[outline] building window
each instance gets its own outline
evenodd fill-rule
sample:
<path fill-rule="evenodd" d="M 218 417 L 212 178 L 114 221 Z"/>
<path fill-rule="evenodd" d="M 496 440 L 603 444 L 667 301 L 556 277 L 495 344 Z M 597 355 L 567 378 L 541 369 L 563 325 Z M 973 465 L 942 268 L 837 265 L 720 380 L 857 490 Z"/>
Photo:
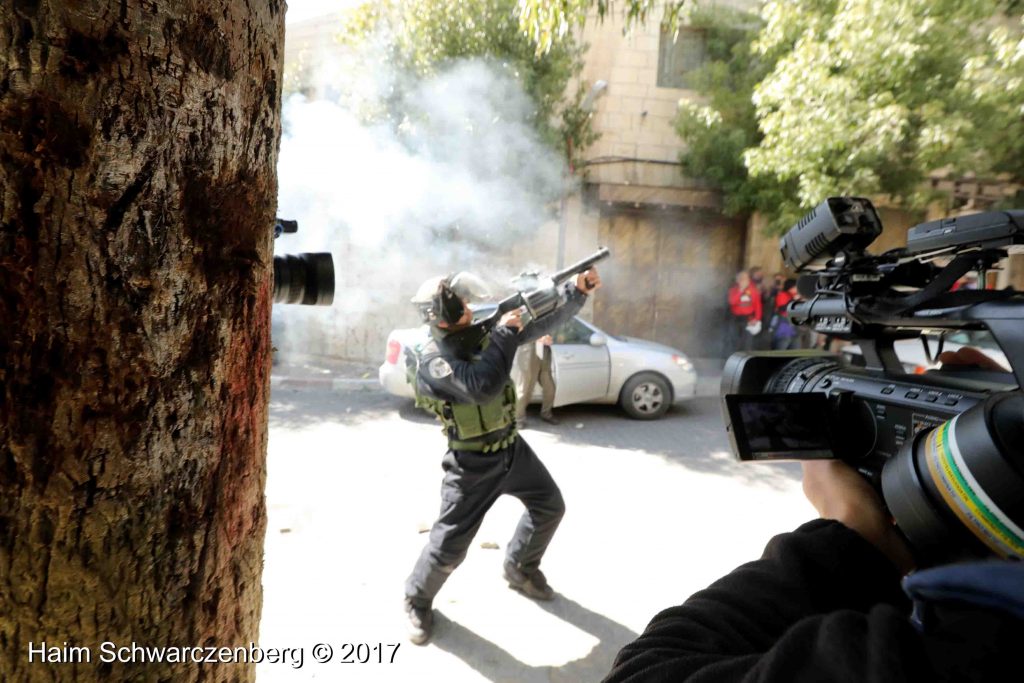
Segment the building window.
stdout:
<path fill-rule="evenodd" d="M 688 27 L 680 27 L 677 34 L 667 27 L 662 27 L 660 38 L 657 86 L 669 88 L 692 88 L 691 76 L 693 71 L 704 64 L 706 57 L 705 33 L 701 30 Z"/>

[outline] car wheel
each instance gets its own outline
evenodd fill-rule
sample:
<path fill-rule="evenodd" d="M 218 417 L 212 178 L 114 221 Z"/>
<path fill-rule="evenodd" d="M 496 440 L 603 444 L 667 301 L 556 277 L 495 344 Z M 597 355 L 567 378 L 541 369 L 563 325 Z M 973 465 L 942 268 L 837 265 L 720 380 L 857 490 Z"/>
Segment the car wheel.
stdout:
<path fill-rule="evenodd" d="M 658 374 L 648 372 L 635 375 L 625 383 L 620 394 L 620 405 L 631 418 L 648 420 L 662 417 L 668 410 L 672 402 L 671 388 L 667 380 Z"/>

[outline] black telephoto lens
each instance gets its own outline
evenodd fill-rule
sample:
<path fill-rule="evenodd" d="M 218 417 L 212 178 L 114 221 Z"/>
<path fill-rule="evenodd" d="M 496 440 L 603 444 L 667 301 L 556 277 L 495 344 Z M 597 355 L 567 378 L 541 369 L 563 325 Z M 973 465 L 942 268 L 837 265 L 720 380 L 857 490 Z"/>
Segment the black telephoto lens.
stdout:
<path fill-rule="evenodd" d="M 273 302 L 293 304 L 327 306 L 333 302 L 335 283 L 333 260 L 330 253 L 304 253 L 296 255 L 275 256 L 273 260 L 274 268 L 274 285 Z"/>

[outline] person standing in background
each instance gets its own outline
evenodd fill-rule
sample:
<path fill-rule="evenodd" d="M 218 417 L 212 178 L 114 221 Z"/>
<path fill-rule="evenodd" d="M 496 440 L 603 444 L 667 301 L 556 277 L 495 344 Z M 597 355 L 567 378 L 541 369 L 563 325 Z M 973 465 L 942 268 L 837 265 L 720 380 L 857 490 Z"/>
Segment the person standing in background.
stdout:
<path fill-rule="evenodd" d="M 755 336 L 759 329 L 753 334 L 749 331 L 761 326 L 762 312 L 762 304 L 760 292 L 752 283 L 749 273 L 741 270 L 736 276 L 735 282 L 728 291 L 727 298 L 730 310 L 730 317 L 728 331 L 729 347 L 734 351 L 748 351 L 753 349 Z"/>
<path fill-rule="evenodd" d="M 759 266 L 752 266 L 748 271 L 752 283 L 760 290 L 762 290 L 763 280 L 763 268 Z"/>
<path fill-rule="evenodd" d="M 532 397 L 535 385 L 539 380 L 542 390 L 542 399 L 540 418 L 550 424 L 558 424 L 558 420 L 553 415 L 553 404 L 555 393 L 555 383 L 552 371 L 552 335 L 546 335 L 532 343 L 524 344 L 518 349 L 515 360 L 518 371 L 516 375 L 518 396 L 516 418 L 517 426 L 523 429 L 526 425 L 526 411 Z"/>
<path fill-rule="evenodd" d="M 532 398 L 535 384 L 539 381 L 542 389 L 541 419 L 551 424 L 559 423 L 552 413 L 555 391 L 555 383 L 552 370 L 552 351 L 550 346 L 553 342 L 551 335 L 546 335 L 533 342 L 520 346 L 514 359 L 512 376 L 517 393 L 516 416 L 516 423 L 519 428 L 526 427 L 526 410 Z M 536 290 L 541 284 L 540 273 L 536 271 L 524 271 L 512 280 L 512 285 L 518 292 Z"/>
<path fill-rule="evenodd" d="M 761 296 L 761 308 L 762 314 L 760 331 L 754 335 L 752 350 L 765 350 L 769 348 L 770 344 L 770 335 L 767 329 L 770 317 L 771 308 L 767 299 L 766 287 L 764 281 L 763 268 L 759 266 L 753 266 L 747 270 L 752 284 Z"/>
<path fill-rule="evenodd" d="M 762 329 L 757 339 L 755 348 L 762 350 L 772 349 L 772 332 L 770 328 L 775 312 L 775 302 L 779 292 L 783 291 L 783 285 L 786 278 L 783 273 L 778 272 L 773 275 L 772 283 L 763 282 L 759 284 L 762 294 Z"/>
<path fill-rule="evenodd" d="M 774 313 L 771 319 L 770 329 L 772 350 L 788 350 L 798 348 L 799 344 L 799 332 L 789 319 L 788 310 L 789 303 L 798 298 L 796 279 L 789 279 L 784 282 L 782 290 L 777 293 L 772 309 Z"/>
<path fill-rule="evenodd" d="M 778 272 L 773 275 L 772 284 L 763 299 L 763 305 L 766 317 L 770 318 L 770 312 L 779 293 L 786 290 L 784 285 L 786 278 L 784 273 Z"/>

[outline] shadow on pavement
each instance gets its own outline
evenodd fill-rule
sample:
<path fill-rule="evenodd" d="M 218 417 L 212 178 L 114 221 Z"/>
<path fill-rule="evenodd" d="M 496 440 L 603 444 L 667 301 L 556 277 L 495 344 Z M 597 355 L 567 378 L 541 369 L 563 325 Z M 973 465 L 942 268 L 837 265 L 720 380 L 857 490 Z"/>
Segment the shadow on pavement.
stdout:
<path fill-rule="evenodd" d="M 433 413 L 428 412 L 422 408 L 417 408 L 412 400 L 406 400 L 398 405 L 398 413 L 401 418 L 408 421 L 427 424 L 437 423 L 440 427 L 440 423 Z M 402 401 L 402 399 L 397 400 Z"/>
<path fill-rule="evenodd" d="M 640 451 L 658 456 L 694 472 L 716 474 L 747 482 L 783 488 L 800 479 L 799 463 L 741 464 L 733 459 L 722 421 L 718 397 L 701 396 L 674 407 L 660 420 L 646 421 L 629 419 L 617 406 L 576 404 L 555 409 L 559 425 L 550 425 L 540 420 L 535 406 L 531 406 L 528 418 L 529 427 L 522 432 L 528 442 L 536 432 L 546 433 L 566 444 L 603 447 L 624 451 Z M 340 391 L 317 387 L 274 387 L 271 394 L 270 429 L 299 429 L 326 422 L 352 426 L 371 423 L 397 415 L 405 421 L 431 426 L 438 425 L 433 416 L 415 407 L 410 399 L 395 397 L 376 387 L 361 387 Z M 443 450 L 443 441 L 438 435 L 430 447 Z M 543 448 L 537 452 L 543 458 Z"/>
<path fill-rule="evenodd" d="M 630 419 L 618 406 L 576 404 L 555 409 L 558 425 L 545 424 L 533 411 L 528 414 L 528 428 L 522 433 L 529 442 L 531 432 L 544 432 L 562 442 L 577 445 L 588 445 L 619 450 L 635 450 L 658 455 L 673 463 L 699 473 L 720 474 L 731 478 L 783 488 L 802 478 L 799 463 L 741 464 L 733 457 L 721 417 L 720 400 L 717 396 L 700 396 L 674 407 L 661 419 L 647 421 Z"/>
<path fill-rule="evenodd" d="M 584 657 L 559 666 L 530 666 L 520 661 L 496 644 L 483 638 L 464 626 L 447 618 L 439 611 L 435 613 L 435 633 L 431 644 L 458 657 L 479 673 L 495 683 L 517 683 L 521 681 L 550 681 L 554 683 L 588 681 L 599 681 L 610 671 L 614 658 L 622 647 L 639 635 L 610 619 L 587 608 L 557 592 L 552 602 L 537 602 L 539 607 L 598 639 L 599 643 Z M 523 633 L 524 637 L 537 637 L 537 634 Z"/>

